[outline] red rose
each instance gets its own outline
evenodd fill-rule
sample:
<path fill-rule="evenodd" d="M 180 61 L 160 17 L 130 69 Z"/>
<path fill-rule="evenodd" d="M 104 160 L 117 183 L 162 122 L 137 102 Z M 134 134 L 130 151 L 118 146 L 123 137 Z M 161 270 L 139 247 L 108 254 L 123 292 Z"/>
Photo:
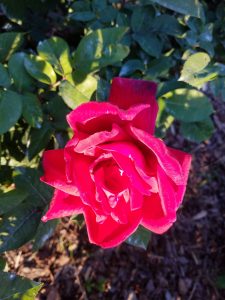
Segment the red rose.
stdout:
<path fill-rule="evenodd" d="M 90 241 L 105 248 L 116 246 L 129 237 L 137 228 L 139 224 L 156 233 L 162 233 L 169 229 L 176 219 L 176 212 L 181 202 L 185 191 L 191 159 L 190 155 L 178 150 L 167 147 L 162 140 L 153 136 L 158 106 L 155 98 L 156 84 L 148 81 L 119 78 L 114 78 L 108 103 L 89 102 L 81 105 L 68 115 L 67 120 L 74 133 L 73 138 L 69 141 L 64 149 L 46 151 L 43 158 L 44 176 L 40 179 L 56 189 L 48 211 L 42 220 L 46 221 L 52 219 L 77 214 L 84 214 Z"/>

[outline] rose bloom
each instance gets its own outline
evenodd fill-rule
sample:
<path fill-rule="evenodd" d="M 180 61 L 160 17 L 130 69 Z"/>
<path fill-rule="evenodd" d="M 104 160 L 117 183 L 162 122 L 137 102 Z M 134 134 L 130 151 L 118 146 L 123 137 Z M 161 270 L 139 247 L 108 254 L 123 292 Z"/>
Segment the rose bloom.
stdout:
<path fill-rule="evenodd" d="M 67 116 L 67 120 L 75 135 L 66 145 L 64 149 L 44 151 L 43 160 L 44 176 L 40 179 L 56 189 L 48 211 L 42 219 L 43 221 L 78 214 L 84 215 L 90 242 L 105 248 L 116 246 L 125 240 L 134 232 L 140 224 L 151 231 L 160 234 L 168 230 L 176 220 L 176 212 L 182 201 L 186 187 L 191 158 L 189 154 L 167 147 L 161 139 L 154 137 L 154 131 L 158 107 L 155 97 L 157 84 L 147 81 L 119 78 L 115 78 L 112 83 L 109 99 L 109 102 L 92 102 L 81 104 Z"/>

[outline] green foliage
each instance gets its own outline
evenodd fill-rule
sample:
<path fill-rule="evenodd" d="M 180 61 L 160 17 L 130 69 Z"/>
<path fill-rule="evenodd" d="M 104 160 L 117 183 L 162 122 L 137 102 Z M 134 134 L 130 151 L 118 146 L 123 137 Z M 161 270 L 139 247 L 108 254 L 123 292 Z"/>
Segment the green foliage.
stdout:
<path fill-rule="evenodd" d="M 181 76 L 179 80 L 181 80 L 197 88 L 201 88 L 204 84 L 212 80 L 217 76 L 217 72 L 208 73 L 210 72 L 204 72 L 204 70 L 208 65 L 210 61 L 210 59 L 209 55 L 203 52 L 199 52 L 192 55 L 188 58 L 184 64 L 181 74 Z"/>
<path fill-rule="evenodd" d="M 0 51 L 0 62 L 4 62 L 8 60 L 13 53 L 21 46 L 24 40 L 24 34 L 19 32 L 6 32 L 0 34 L 0 46 L 1 44 Z"/>
<path fill-rule="evenodd" d="M 99 70 L 100 69 L 109 65 L 112 65 L 123 60 L 129 53 L 129 48 L 119 42 L 128 29 L 127 28 L 119 27 L 120 28 L 115 28 L 99 29 L 89 34 L 83 38 L 79 44 L 75 53 L 74 62 L 74 67 L 78 69 L 82 73 L 88 74 Z"/>
<path fill-rule="evenodd" d="M 42 284 L 38 283 L 16 275 L 12 273 L 7 273 L 0 271 L 1 284 L 0 295 L 0 299 L 9 300 L 13 299 L 24 300 L 35 300 L 35 298 L 42 286 Z"/>
<path fill-rule="evenodd" d="M 62 76 L 66 76 L 66 75 L 71 73 L 72 71 L 71 61 L 68 44 L 61 38 L 57 37 L 53 37 L 49 39 L 42 41 L 39 42 L 37 49 L 39 56 L 41 57 L 52 65 L 56 73 Z"/>
<path fill-rule="evenodd" d="M 127 243 L 134 246 L 139 247 L 146 250 L 148 246 L 149 242 L 151 238 L 151 233 L 146 229 L 142 226 L 140 225 L 136 231 L 126 240 Z"/>
<path fill-rule="evenodd" d="M 8 131 L 12 126 L 16 124 L 16 123 L 20 117 L 22 112 L 22 99 L 20 95 L 18 93 L 8 90 L 7 91 L 3 90 L 4 91 L 0 91 L 0 134 L 2 134 Z"/>
<path fill-rule="evenodd" d="M 190 0 L 186 1 L 180 0 L 149 0 L 163 6 L 174 11 L 178 12 L 182 14 L 188 15 L 200 18 L 203 18 L 204 14 L 203 7 L 200 1 L 198 0 Z"/>

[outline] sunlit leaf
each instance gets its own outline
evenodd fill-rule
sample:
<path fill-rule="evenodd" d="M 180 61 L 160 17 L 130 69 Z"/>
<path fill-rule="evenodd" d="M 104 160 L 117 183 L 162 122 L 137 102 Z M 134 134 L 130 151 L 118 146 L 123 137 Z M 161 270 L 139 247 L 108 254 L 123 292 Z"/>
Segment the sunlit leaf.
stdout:
<path fill-rule="evenodd" d="M 39 56 L 43 58 L 43 60 L 44 60 L 50 63 L 58 74 L 64 76 L 71 73 L 72 72 L 72 68 L 70 58 L 69 47 L 65 40 L 61 38 L 57 37 L 52 37 L 52 38 L 44 40 L 39 42 L 37 49 Z"/>
<path fill-rule="evenodd" d="M 213 79 L 217 76 L 216 72 L 207 73 L 209 72 L 204 72 L 205 68 L 206 68 L 210 61 L 210 59 L 209 55 L 203 52 L 199 52 L 199 53 L 194 54 L 189 57 L 188 58 L 184 64 L 181 74 L 181 76 L 179 80 L 186 82 L 191 85 L 200 88 L 204 84 L 209 81 Z"/>
<path fill-rule="evenodd" d="M 0 271 L 1 284 L 0 295 L 0 299 L 3 300 L 34 300 L 42 286 L 42 284 L 37 282 L 35 282 L 20 276 L 18 276 L 12 273 L 8 273 Z"/>
<path fill-rule="evenodd" d="M 39 56 L 31 55 L 26 55 L 24 60 L 24 64 L 27 71 L 33 78 L 43 83 L 48 84 L 54 84 L 56 81 L 56 75 L 51 65 L 46 61 L 40 57 Z"/>
<path fill-rule="evenodd" d="M 166 110 L 178 120 L 186 122 L 197 122 L 206 119 L 209 115 L 213 113 L 213 109 L 211 104 L 208 98 L 202 93 L 196 90 L 192 89 L 178 89 L 174 91 L 167 94 L 168 98 L 164 101 L 166 101 Z"/>
<path fill-rule="evenodd" d="M 65 103 L 72 109 L 76 108 L 79 104 L 89 101 L 94 91 L 96 90 L 97 86 L 97 81 L 93 76 L 89 75 L 81 82 L 79 82 L 73 81 L 73 84 L 68 81 L 62 81 L 59 87 L 59 92 Z"/>
<path fill-rule="evenodd" d="M 24 40 L 24 34 L 19 32 L 6 32 L 0 34 L 0 62 L 2 62 L 7 61 L 10 57 L 22 44 Z"/>
<path fill-rule="evenodd" d="M 82 38 L 75 52 L 74 63 L 74 67 L 81 72 L 87 74 L 99 70 L 99 69 L 109 65 L 112 65 L 123 60 L 127 56 L 129 52 L 129 48 L 119 43 L 121 39 L 127 31 L 127 28 L 119 27 L 121 28 L 109 28 L 96 30 Z"/>

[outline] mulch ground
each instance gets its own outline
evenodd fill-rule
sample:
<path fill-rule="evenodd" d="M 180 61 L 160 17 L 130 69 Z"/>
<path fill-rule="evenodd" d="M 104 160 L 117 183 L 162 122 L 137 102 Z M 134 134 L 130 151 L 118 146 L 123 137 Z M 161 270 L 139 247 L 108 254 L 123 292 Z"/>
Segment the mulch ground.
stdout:
<path fill-rule="evenodd" d="M 210 300 L 225 299 L 225 290 L 219 289 L 216 282 L 219 275 L 225 273 L 225 119 L 225 103 L 212 99 L 216 113 L 213 117 L 216 128 L 214 135 L 207 143 L 196 145 L 182 139 L 177 132 L 176 126 L 171 129 L 167 138 L 168 144 L 176 148 L 189 150 L 193 155 L 193 162 L 187 190 L 183 204 L 178 213 L 178 220 L 170 230 L 164 235 L 153 235 L 147 251 L 124 244 L 114 249 L 104 250 L 92 245 L 88 241 L 85 227 L 80 228 L 75 222 L 66 219 L 59 225 L 54 235 L 41 250 L 33 254 L 31 244 L 26 245 L 18 250 L 6 253 L 10 270 L 29 278 L 44 282 L 44 286 L 38 298 L 42 300 L 104 299 L 149 300 Z"/>

